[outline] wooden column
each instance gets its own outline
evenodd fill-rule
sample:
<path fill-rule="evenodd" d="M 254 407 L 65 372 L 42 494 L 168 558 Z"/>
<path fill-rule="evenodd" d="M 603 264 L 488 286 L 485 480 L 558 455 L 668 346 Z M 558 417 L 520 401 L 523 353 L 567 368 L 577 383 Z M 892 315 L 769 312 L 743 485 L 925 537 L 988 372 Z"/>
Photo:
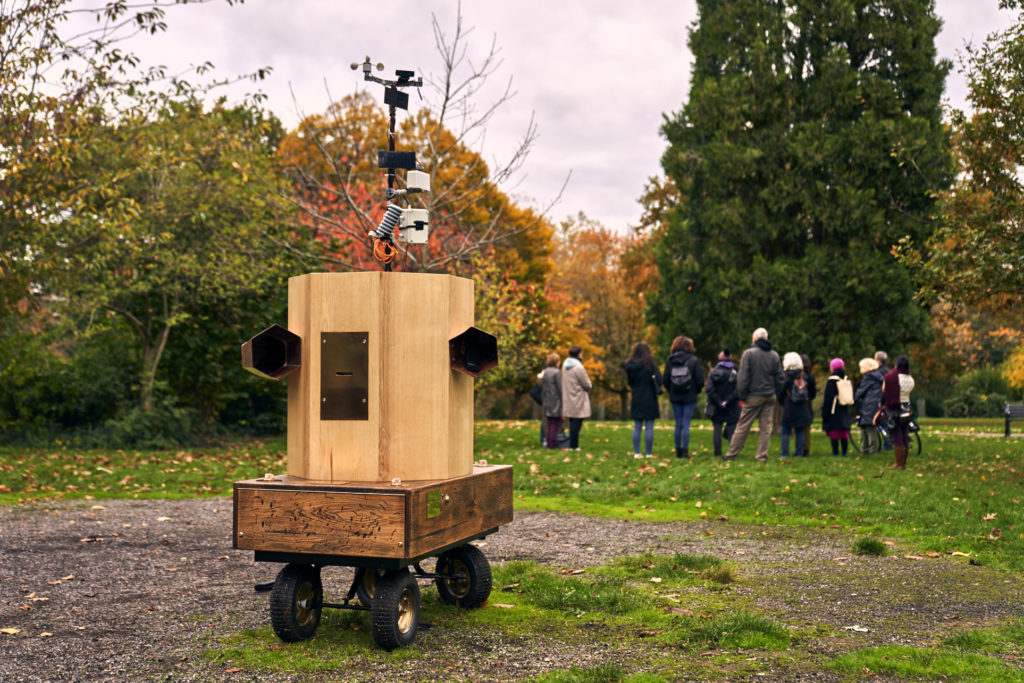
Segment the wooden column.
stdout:
<path fill-rule="evenodd" d="M 473 281 L 435 274 L 368 272 L 364 273 L 317 273 L 290 278 L 288 329 L 302 338 L 301 370 L 288 378 L 288 475 L 323 481 L 374 481 L 442 479 L 468 475 L 472 470 L 473 379 L 450 369 L 448 340 L 473 325 Z M 347 347 L 341 355 L 324 350 L 336 342 Z M 324 414 L 325 403 L 346 415 L 341 418 Z M 325 394 L 324 387 L 339 385 L 344 393 Z M 365 360 L 365 377 L 359 377 L 361 360 Z M 360 400 L 365 400 L 365 415 L 359 416 Z M 358 348 L 362 339 L 366 350 Z"/>

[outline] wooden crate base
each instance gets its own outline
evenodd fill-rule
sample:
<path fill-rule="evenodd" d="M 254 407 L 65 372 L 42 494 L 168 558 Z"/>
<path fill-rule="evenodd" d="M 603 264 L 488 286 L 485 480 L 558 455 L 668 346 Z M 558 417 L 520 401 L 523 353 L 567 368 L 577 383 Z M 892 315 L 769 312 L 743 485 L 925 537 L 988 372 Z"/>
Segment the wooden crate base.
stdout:
<path fill-rule="evenodd" d="M 257 551 L 257 559 L 299 556 L 352 559 L 351 564 L 370 559 L 412 562 L 481 535 L 513 520 L 512 471 L 511 466 L 475 466 L 471 475 L 449 479 L 412 481 L 394 487 L 385 482 L 322 482 L 284 475 L 271 480 L 258 479 L 235 482 L 234 487 L 234 548 Z"/>

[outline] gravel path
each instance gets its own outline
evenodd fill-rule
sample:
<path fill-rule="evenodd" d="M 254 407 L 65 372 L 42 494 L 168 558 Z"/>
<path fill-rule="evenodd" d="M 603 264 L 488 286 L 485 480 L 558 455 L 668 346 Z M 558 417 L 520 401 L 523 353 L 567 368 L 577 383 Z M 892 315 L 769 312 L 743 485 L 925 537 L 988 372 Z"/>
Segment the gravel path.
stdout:
<path fill-rule="evenodd" d="M 223 665 L 206 662 L 201 653 L 220 635 L 267 625 L 267 598 L 252 591 L 253 584 L 273 578 L 279 566 L 253 563 L 251 553 L 231 550 L 231 502 L 228 498 L 176 501 L 109 501 L 0 509 L 0 629 L 18 629 L 15 633 L 0 633 L 0 681 L 183 680 L 290 680 L 281 676 L 226 671 Z M 800 644 L 801 649 L 824 656 L 869 645 L 892 643 L 927 645 L 952 628 L 983 625 L 1022 615 L 1024 584 L 1017 575 L 970 566 L 960 558 L 905 557 L 910 551 L 894 547 L 894 556 L 882 558 L 850 555 L 852 536 L 840 530 L 812 530 L 738 524 L 721 520 L 678 523 L 643 523 L 519 511 L 514 522 L 487 539 L 484 551 L 492 563 L 524 558 L 559 567 L 582 568 L 601 565 L 618 556 L 646 551 L 713 554 L 733 563 L 740 577 L 729 589 L 763 613 L 795 629 L 828 627 L 829 636 Z M 544 671 L 622 660 L 608 640 L 568 644 L 534 638 L 527 641 L 446 630 L 439 624 L 422 631 L 416 642 L 436 655 L 437 671 L 430 671 L 435 655 L 404 662 L 381 657 L 372 670 L 334 673 L 328 680 L 413 680 L 434 675 L 456 680 L 503 680 L 527 678 Z M 771 680 L 840 680 L 836 675 L 796 666 L 767 672 Z M 350 569 L 324 570 L 329 600 L 347 589 Z"/>

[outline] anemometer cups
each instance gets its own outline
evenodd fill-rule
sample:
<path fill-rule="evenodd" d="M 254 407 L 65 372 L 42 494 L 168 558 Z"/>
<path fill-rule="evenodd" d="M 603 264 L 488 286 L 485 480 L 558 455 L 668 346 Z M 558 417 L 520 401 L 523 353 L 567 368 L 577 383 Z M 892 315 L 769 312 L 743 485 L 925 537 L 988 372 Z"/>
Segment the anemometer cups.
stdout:
<path fill-rule="evenodd" d="M 275 380 L 280 379 L 299 369 L 301 362 L 301 338 L 279 325 L 274 324 L 245 342 L 241 347 L 243 368 L 261 377 Z"/>
<path fill-rule="evenodd" d="M 475 378 L 484 372 L 497 366 L 498 362 L 497 341 L 495 336 L 471 326 L 464 332 L 449 341 L 450 360 L 452 369 Z"/>

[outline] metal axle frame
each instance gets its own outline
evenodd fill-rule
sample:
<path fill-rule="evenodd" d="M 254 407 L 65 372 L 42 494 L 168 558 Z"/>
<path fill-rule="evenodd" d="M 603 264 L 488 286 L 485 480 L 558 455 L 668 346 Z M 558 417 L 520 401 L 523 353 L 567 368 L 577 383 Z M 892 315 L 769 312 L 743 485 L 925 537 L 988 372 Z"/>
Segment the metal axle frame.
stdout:
<path fill-rule="evenodd" d="M 335 603 L 322 601 L 318 604 L 309 605 L 303 604 L 299 606 L 306 608 L 310 607 L 317 608 L 345 609 L 359 611 L 371 611 L 371 606 L 359 604 L 350 604 L 356 594 L 358 585 L 362 578 L 357 571 L 351 585 L 341 603 Z M 431 581 L 439 579 L 446 580 L 457 580 L 467 578 L 462 574 L 451 574 L 425 571 L 418 561 L 411 564 L 414 570 L 413 575 L 418 581 Z M 257 583 L 254 587 L 256 592 L 271 592 L 276 581 Z M 311 564 L 314 568 L 321 569 L 323 565 Z M 367 568 L 380 568 L 378 567 L 363 567 Z M 463 542 L 457 545 L 464 545 Z"/>

